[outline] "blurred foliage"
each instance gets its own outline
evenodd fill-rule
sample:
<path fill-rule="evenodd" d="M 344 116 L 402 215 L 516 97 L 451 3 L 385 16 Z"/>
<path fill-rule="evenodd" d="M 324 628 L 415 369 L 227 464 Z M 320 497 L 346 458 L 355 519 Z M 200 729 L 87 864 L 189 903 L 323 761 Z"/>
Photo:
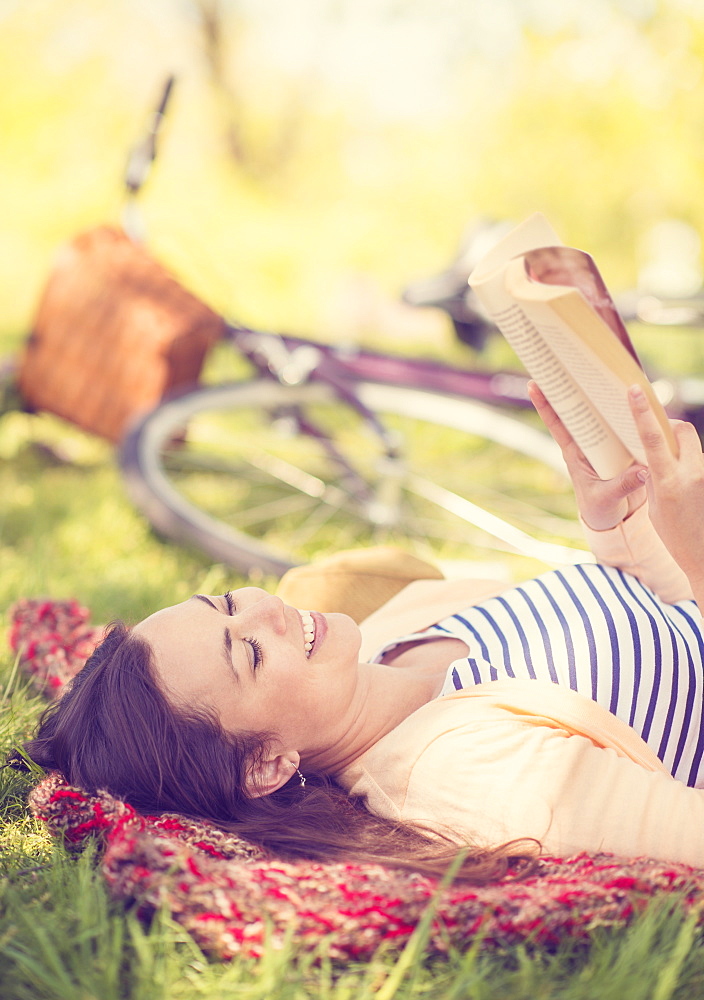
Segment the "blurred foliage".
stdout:
<path fill-rule="evenodd" d="M 0 188 L 3 343 L 13 347 L 31 323 L 32 310 L 56 245 L 83 227 L 120 218 L 122 173 L 129 147 L 146 125 L 164 77 L 174 70 L 179 78 L 157 162 L 141 199 L 151 245 L 188 284 L 219 308 L 251 321 L 345 337 L 369 332 L 400 341 L 437 337 L 446 328 L 438 316 L 411 317 L 393 302 L 406 280 L 441 269 L 451 257 L 469 220 L 479 215 L 518 218 L 543 209 L 565 239 L 595 253 L 611 286 L 624 288 L 635 281 L 645 234 L 660 218 L 679 217 L 702 230 L 704 207 L 698 197 L 704 158 L 704 136 L 699 97 L 703 81 L 704 9 L 693 0 L 597 0 L 587 8 L 579 3 L 401 0 L 302 0 L 292 8 L 264 0 L 49 0 L 2 0 L 0 7 L 0 121 L 4 149 Z"/>

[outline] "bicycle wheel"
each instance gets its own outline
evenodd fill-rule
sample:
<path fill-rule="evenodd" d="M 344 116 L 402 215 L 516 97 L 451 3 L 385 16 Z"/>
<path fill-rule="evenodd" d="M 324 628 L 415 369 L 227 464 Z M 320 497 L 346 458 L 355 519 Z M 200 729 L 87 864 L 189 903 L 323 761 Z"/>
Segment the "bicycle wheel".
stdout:
<path fill-rule="evenodd" d="M 159 533 L 198 548 L 213 559 L 250 574 L 277 575 L 318 552 L 383 542 L 401 544 L 435 560 L 475 559 L 487 547 L 523 553 L 551 564 L 585 558 L 583 552 L 535 538 L 537 534 L 569 541 L 578 537 L 560 455 L 547 435 L 481 404 L 395 386 L 361 383 L 353 388 L 365 406 L 380 418 L 387 432 L 383 434 L 323 383 L 285 386 L 266 379 L 200 389 L 166 402 L 145 416 L 125 438 L 120 457 L 128 492 Z"/>

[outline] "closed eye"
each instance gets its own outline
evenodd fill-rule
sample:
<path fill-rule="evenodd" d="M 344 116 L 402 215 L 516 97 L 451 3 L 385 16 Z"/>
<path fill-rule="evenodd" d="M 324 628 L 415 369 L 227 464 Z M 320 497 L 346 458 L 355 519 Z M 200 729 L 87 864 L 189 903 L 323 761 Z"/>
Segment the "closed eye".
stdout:
<path fill-rule="evenodd" d="M 253 666 L 253 672 L 256 672 L 263 660 L 261 644 L 254 637 L 250 637 L 243 640 L 251 646 L 254 655 Z"/>
<path fill-rule="evenodd" d="M 253 672 L 255 672 L 261 664 L 263 659 L 261 643 L 253 637 L 248 637 L 243 640 L 250 645 L 253 653 L 253 659 L 252 664 Z M 232 616 L 236 613 L 236 608 L 233 591 L 227 591 L 223 596 L 227 606 L 228 614 Z"/>

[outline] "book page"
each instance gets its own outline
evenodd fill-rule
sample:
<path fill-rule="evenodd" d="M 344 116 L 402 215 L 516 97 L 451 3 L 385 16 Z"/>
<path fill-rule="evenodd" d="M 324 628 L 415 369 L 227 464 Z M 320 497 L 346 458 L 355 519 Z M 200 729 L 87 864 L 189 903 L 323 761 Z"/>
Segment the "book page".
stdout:
<path fill-rule="evenodd" d="M 568 325 L 563 321 L 546 305 L 531 302 L 525 306 L 528 313 L 539 326 L 544 338 L 596 409 L 600 412 L 631 455 L 645 464 L 645 457 L 637 430 L 628 404 L 627 389 L 636 379 L 629 379 L 627 385 L 596 355 L 585 345 L 577 339 Z"/>
<path fill-rule="evenodd" d="M 632 460 L 630 452 L 616 437 L 600 414 L 600 402 L 592 396 L 591 389 L 595 374 L 593 364 L 590 369 L 582 353 L 569 360 L 562 348 L 564 338 L 559 330 L 552 340 L 544 336 L 543 315 L 532 317 L 515 301 L 493 316 L 495 322 L 530 374 L 540 386 L 545 395 L 583 451 L 600 477 L 611 478 L 627 467 Z M 585 385 L 582 375 L 589 369 L 589 385 Z M 613 393 L 613 382 L 605 392 Z M 539 319 L 540 333 L 536 327 L 535 319 Z M 599 391 L 604 390 L 603 381 Z"/>
<path fill-rule="evenodd" d="M 515 298 L 539 330 L 541 334 L 624 446 L 639 461 L 645 463 L 645 457 L 628 402 L 627 390 L 631 385 L 638 384 L 647 396 L 673 453 L 677 454 L 677 445 L 667 416 L 642 369 L 625 330 L 622 337 L 617 328 L 623 326 L 608 297 L 600 302 L 604 308 L 596 309 L 580 288 L 532 281 L 528 273 L 525 258 L 516 258 L 509 262 L 503 270 L 506 291 L 510 298 Z M 616 323 L 615 331 L 609 319 Z"/>

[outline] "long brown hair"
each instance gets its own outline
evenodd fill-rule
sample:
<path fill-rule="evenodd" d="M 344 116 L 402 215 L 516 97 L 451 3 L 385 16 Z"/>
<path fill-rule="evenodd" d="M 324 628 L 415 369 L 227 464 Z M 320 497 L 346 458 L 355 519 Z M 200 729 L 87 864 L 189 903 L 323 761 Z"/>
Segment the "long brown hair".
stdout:
<path fill-rule="evenodd" d="M 289 860 L 304 858 L 320 861 L 378 862 L 434 875 L 442 874 L 458 852 L 457 844 L 426 835 L 422 830 L 375 816 L 324 775 L 309 775 L 303 788 L 296 777 L 272 795 L 252 798 L 245 793 L 245 774 L 265 752 L 272 735 L 252 732 L 229 733 L 224 730 L 213 711 L 172 706 L 156 681 L 149 644 L 133 634 L 122 622 L 109 627 L 103 640 L 61 699 L 44 712 L 35 738 L 26 744 L 23 751 L 45 770 L 59 770 L 68 782 L 93 793 L 102 788 L 146 813 L 173 811 L 214 823 Z M 491 849 L 468 850 L 459 878 L 481 884 L 504 873 L 512 863 L 528 863 L 537 853 L 533 843 L 516 842 Z"/>

